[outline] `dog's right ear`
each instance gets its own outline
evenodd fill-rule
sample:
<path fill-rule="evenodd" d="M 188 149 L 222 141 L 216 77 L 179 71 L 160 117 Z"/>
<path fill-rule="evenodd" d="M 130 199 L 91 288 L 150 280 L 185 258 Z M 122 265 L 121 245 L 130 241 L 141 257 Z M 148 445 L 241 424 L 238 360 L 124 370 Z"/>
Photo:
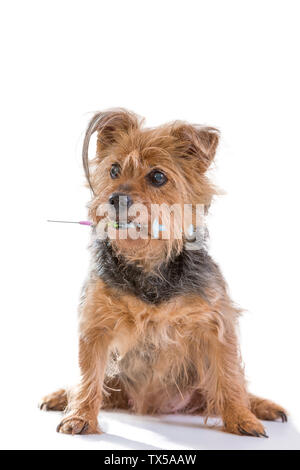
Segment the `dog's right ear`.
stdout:
<path fill-rule="evenodd" d="M 140 124 L 140 120 L 138 116 L 133 113 L 121 108 L 114 109 L 96 113 L 90 121 L 86 131 L 83 144 L 82 155 L 83 165 L 86 177 L 92 192 L 94 192 L 90 181 L 89 160 L 88 153 L 90 138 L 94 132 L 98 132 L 97 140 L 101 149 L 114 143 L 117 137 L 124 133 L 125 134 L 130 132 L 130 131 L 138 128 Z"/>

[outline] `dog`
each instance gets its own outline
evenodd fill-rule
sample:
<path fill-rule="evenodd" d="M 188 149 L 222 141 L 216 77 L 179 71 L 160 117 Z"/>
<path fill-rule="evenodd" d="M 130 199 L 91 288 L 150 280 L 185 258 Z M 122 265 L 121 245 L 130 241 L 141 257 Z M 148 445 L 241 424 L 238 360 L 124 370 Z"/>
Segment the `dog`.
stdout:
<path fill-rule="evenodd" d="M 207 171 L 213 161 L 219 141 L 219 133 L 216 129 L 177 121 L 155 128 L 145 128 L 140 117 L 124 109 L 114 109 L 94 114 L 86 131 L 83 147 L 83 166 L 93 196 L 89 206 L 89 218 L 92 223 L 91 265 L 79 308 L 79 363 L 81 371 L 81 383 L 68 391 L 63 389 L 43 398 L 40 407 L 46 410 L 60 410 L 66 412 L 56 431 L 71 434 L 88 434 L 99 433 L 98 416 L 100 410 L 120 409 L 142 414 L 186 413 L 221 417 L 225 431 L 239 435 L 268 437 L 260 420 L 287 420 L 287 412 L 276 404 L 248 393 L 240 353 L 236 329 L 241 310 L 233 303 L 219 268 L 207 253 L 207 230 L 199 230 L 195 207 L 200 205 L 206 215 L 213 198 L 218 192 L 207 176 Z M 163 218 L 174 204 L 181 210 L 184 206 L 192 207 L 190 212 L 193 237 L 190 241 L 183 227 L 185 221 L 172 212 L 168 220 Z M 97 152 L 93 161 L 88 158 L 89 140 L 97 132 Z M 135 203 L 147 210 L 136 224 L 137 217 L 127 215 Z M 153 224 L 148 213 L 153 206 L 163 208 L 160 215 L 156 211 Z M 114 210 L 114 217 L 98 212 L 102 205 Z M 100 232 L 96 229 L 103 223 L 106 228 Z M 153 237 L 153 228 L 156 223 L 156 233 Z"/>

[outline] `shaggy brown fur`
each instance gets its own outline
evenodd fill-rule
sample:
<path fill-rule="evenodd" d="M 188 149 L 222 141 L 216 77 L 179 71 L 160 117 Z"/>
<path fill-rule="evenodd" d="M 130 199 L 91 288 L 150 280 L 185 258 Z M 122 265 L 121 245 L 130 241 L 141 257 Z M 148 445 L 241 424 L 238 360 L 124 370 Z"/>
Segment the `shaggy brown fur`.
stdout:
<path fill-rule="evenodd" d="M 75 434 L 80 433 L 99 433 L 98 414 L 100 409 L 121 408 L 144 414 L 183 412 L 222 416 L 226 431 L 241 435 L 266 436 L 264 428 L 258 418 L 267 420 L 286 419 L 286 412 L 276 404 L 250 395 L 247 391 L 239 350 L 236 328 L 240 311 L 235 307 L 228 294 L 225 283 L 215 264 L 204 255 L 203 265 L 193 265 L 190 269 L 197 274 L 197 269 L 203 269 L 205 295 L 200 295 L 200 290 L 185 290 L 183 281 L 171 297 L 158 299 L 153 303 L 130 290 L 130 277 L 123 290 L 109 281 L 109 256 L 134 268 L 146 285 L 159 279 L 161 266 L 166 270 L 180 260 L 185 248 L 184 234 L 177 240 L 171 230 L 170 239 L 122 239 L 110 240 L 107 274 L 103 275 L 103 267 L 93 245 L 91 270 L 80 307 L 79 324 L 79 360 L 82 376 L 80 384 L 69 391 L 61 390 L 44 398 L 40 407 L 51 410 L 66 410 L 66 415 L 58 427 L 59 432 Z M 89 125 L 84 142 L 83 157 L 85 172 L 93 194 L 89 209 L 90 217 L 95 226 L 101 219 L 97 214 L 98 205 L 107 202 L 112 194 L 123 192 L 136 203 L 143 203 L 150 210 L 151 204 L 203 204 L 207 210 L 216 191 L 206 176 L 206 171 L 214 157 L 218 142 L 218 133 L 215 129 L 176 122 L 153 129 L 143 128 L 140 118 L 126 110 L 118 109 L 96 114 Z M 153 187 L 149 182 L 149 172 L 159 168 L 169 179 L 162 187 Z M 88 161 L 88 146 L 91 135 L 98 132 L 97 155 L 93 161 Z M 109 172 L 116 162 L 121 167 L 120 175 L 113 180 Z M 140 287 L 138 278 L 135 290 Z M 197 278 L 193 278 L 197 288 Z"/>

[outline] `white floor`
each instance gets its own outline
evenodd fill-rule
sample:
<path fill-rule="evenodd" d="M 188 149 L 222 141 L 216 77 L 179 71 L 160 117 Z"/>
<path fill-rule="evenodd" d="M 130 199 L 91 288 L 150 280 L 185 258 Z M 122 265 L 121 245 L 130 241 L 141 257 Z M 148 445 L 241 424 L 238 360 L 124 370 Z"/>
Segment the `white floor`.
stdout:
<path fill-rule="evenodd" d="M 55 429 L 60 420 L 61 412 L 44 412 L 37 409 L 34 413 L 30 412 L 30 418 L 23 422 L 13 434 L 7 429 L 1 439 L 1 447 L 8 449 L 103 449 L 107 450 L 124 449 L 143 449 L 148 450 L 203 449 L 300 449 L 300 435 L 291 421 L 283 424 L 279 422 L 265 422 L 265 426 L 270 439 L 263 438 L 241 437 L 227 434 L 221 431 L 220 427 L 210 428 L 204 425 L 202 418 L 198 417 L 177 415 L 157 417 L 144 417 L 131 415 L 126 413 L 108 412 L 102 412 L 98 419 L 105 433 L 97 436 L 69 436 L 56 433 Z M 210 421 L 211 426 L 214 421 Z"/>

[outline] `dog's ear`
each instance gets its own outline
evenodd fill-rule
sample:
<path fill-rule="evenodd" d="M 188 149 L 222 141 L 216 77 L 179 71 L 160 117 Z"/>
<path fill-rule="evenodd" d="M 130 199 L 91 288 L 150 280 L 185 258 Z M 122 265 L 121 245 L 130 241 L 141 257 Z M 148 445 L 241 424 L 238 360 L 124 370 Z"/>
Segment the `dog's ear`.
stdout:
<path fill-rule="evenodd" d="M 203 173 L 208 169 L 211 163 L 214 158 L 219 141 L 219 132 L 216 128 L 197 125 L 192 125 L 180 122 L 175 122 L 172 127 L 171 133 L 179 142 L 179 148 L 182 148 L 183 156 L 187 156 L 194 157 L 198 159 L 200 171 Z"/>
<path fill-rule="evenodd" d="M 90 121 L 87 129 L 85 135 L 82 152 L 82 157 L 85 174 L 91 189 L 93 190 L 90 181 L 90 177 L 88 153 L 90 139 L 94 131 L 98 133 L 97 137 L 98 145 L 102 149 L 109 145 L 113 144 L 116 141 L 117 137 L 138 128 L 140 124 L 140 118 L 133 113 L 121 108 L 101 112 L 97 112 Z"/>

